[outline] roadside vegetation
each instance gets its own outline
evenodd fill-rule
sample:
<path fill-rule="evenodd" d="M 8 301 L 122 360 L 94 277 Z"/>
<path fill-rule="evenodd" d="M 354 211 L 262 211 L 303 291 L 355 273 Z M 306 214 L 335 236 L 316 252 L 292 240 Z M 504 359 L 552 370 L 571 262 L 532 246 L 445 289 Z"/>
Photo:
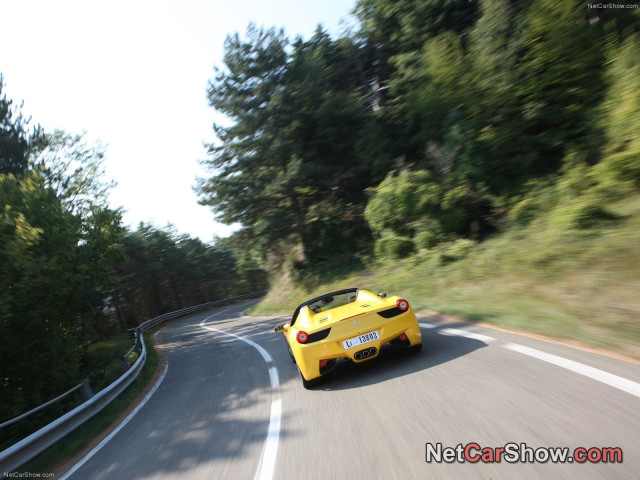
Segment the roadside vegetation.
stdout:
<path fill-rule="evenodd" d="M 147 357 L 145 364 L 138 376 L 124 392 L 94 417 L 65 437 L 63 441 L 55 444 L 21 467 L 18 472 L 53 472 L 59 469 L 62 464 L 82 451 L 89 443 L 100 435 L 105 433 L 106 429 L 125 411 L 135 406 L 131 403 L 140 396 L 142 392 L 150 386 L 155 375 L 159 362 L 159 357 L 151 342 L 151 335 L 161 327 L 157 327 L 145 333 L 145 342 Z M 120 350 L 110 341 L 94 349 L 101 352 L 95 355 L 96 366 L 102 365 L 107 361 L 108 351 L 117 356 Z"/>
<path fill-rule="evenodd" d="M 602 9 L 576 1 L 443 1 L 359 0 L 355 10 L 361 29 L 332 40 L 320 27 L 312 39 L 289 42 L 282 32 L 249 28 L 245 40 L 236 34 L 227 38 L 225 65 L 210 84 L 210 104 L 233 120 L 231 126 L 215 128 L 219 142 L 206 162 L 213 174 L 199 185 L 201 200 L 216 209 L 222 221 L 239 221 L 244 227 L 240 233 L 262 248 L 271 277 L 271 292 L 253 312 L 287 314 L 307 296 L 336 287 L 359 286 L 407 295 L 415 306 L 588 344 L 639 358 L 640 221 L 640 10 Z M 245 194 L 237 196 L 239 181 Z"/>
<path fill-rule="evenodd" d="M 265 289 L 266 275 L 254 261 L 232 245 L 223 241 L 213 245 L 177 233 L 169 226 L 162 228 L 141 224 L 133 232 L 122 225 L 122 210 L 108 207 L 108 195 L 113 183 L 103 180 L 104 147 L 63 131 L 45 132 L 39 127 L 30 128 L 20 110 L 2 93 L 3 83 L 0 75 L 0 424 L 13 419 L 61 395 L 86 380 L 95 394 L 125 372 L 120 358 L 134 345 L 125 332 L 156 315 L 203 303 Z M 0 448 L 7 448 L 85 400 L 80 390 L 40 411 L 2 429 Z"/>
<path fill-rule="evenodd" d="M 338 289 L 356 286 L 390 294 L 398 294 L 410 300 L 414 309 L 423 313 L 436 313 L 452 316 L 462 321 L 480 321 L 515 330 L 531 332 L 640 360 L 640 248 L 640 195 L 636 195 L 608 205 L 608 210 L 618 218 L 589 229 L 564 229 L 549 225 L 555 216 L 549 215 L 527 227 L 519 227 L 479 242 L 464 240 L 443 243 L 433 248 L 416 248 L 416 253 L 403 259 L 371 258 L 366 261 L 367 267 L 345 275 L 306 286 L 285 275 L 279 275 L 270 294 L 249 312 L 256 315 L 290 314 L 297 305 L 306 298 Z"/>

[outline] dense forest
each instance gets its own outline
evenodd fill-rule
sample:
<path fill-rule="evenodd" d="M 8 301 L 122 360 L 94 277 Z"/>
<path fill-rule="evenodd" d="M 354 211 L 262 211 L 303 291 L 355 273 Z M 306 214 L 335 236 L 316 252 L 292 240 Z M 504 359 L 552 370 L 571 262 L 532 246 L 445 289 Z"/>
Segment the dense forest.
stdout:
<path fill-rule="evenodd" d="M 320 25 L 311 37 L 290 39 L 281 29 L 249 26 L 244 36 L 237 33 L 226 37 L 224 65 L 216 69 L 208 90 L 208 103 L 230 121 L 216 126 L 205 164 L 210 176 L 197 180 L 200 202 L 211 207 L 219 221 L 243 226 L 236 233 L 211 245 L 173 231 L 142 224 L 133 232 L 122 226 L 122 211 L 108 207 L 109 184 L 102 177 L 105 148 L 66 132 L 46 132 L 32 125 L 0 90 L 0 422 L 20 414 L 76 385 L 86 346 L 167 311 L 267 287 L 267 273 L 287 271 L 302 280 L 362 266 L 366 259 L 404 257 L 418 250 L 461 240 L 481 241 L 497 232 L 531 223 L 542 212 L 558 209 L 555 221 L 579 230 L 615 217 L 606 208 L 608 201 L 639 191 L 640 182 L 640 9 L 592 8 L 583 2 L 546 0 L 421 0 L 358 0 L 354 12 L 359 26 L 333 39 Z"/>
<path fill-rule="evenodd" d="M 243 224 L 241 234 L 269 258 L 271 267 L 285 264 L 303 279 L 315 273 L 357 264 L 374 253 L 381 257 L 407 256 L 417 249 L 466 238 L 478 241 L 511 225 L 528 223 L 539 212 L 571 197 L 573 207 L 562 219 L 570 224 L 587 225 L 610 217 L 603 203 L 637 188 L 640 170 L 640 9 L 590 8 L 585 2 L 546 0 L 510 1 L 408 0 L 358 0 L 355 11 L 360 28 L 332 39 L 320 26 L 311 38 L 290 40 L 282 30 L 249 27 L 244 38 L 238 34 L 227 36 L 224 63 L 209 84 L 209 104 L 232 121 L 230 125 L 218 125 L 206 165 L 212 176 L 199 180 L 200 203 L 211 206 L 220 221 Z M 571 188 L 553 189 L 567 183 Z"/>
<path fill-rule="evenodd" d="M 109 338 L 162 313 L 266 288 L 266 277 L 258 264 L 229 241 L 211 245 L 185 235 L 179 235 L 170 226 L 162 229 L 141 223 L 135 231 L 130 231 L 122 225 L 122 210 L 108 207 L 108 193 L 113 184 L 103 181 L 104 146 L 87 144 L 83 137 L 60 131 L 47 133 L 38 127 L 32 127 L 3 92 L 0 79 L 0 423 L 23 413 L 59 395 L 79 383 L 85 351 L 91 343 Z M 4 430 L 3 434 L 15 436 L 15 429 L 28 431 L 30 421 Z"/>

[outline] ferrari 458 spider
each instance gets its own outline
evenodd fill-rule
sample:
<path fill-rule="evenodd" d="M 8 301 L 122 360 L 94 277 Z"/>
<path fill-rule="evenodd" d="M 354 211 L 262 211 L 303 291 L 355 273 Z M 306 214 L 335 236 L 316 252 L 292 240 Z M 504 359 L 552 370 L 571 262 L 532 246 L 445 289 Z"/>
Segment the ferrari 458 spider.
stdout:
<path fill-rule="evenodd" d="M 289 322 L 275 327 L 274 331 L 283 333 L 287 342 L 292 359 L 297 365 L 304 387 L 311 388 L 317 384 L 340 363 L 347 361 L 358 363 L 365 362 L 378 356 L 382 348 L 391 347 L 417 352 L 421 351 L 422 343 L 420 328 L 416 317 L 408 301 L 397 296 L 387 298 L 386 294 L 375 294 L 367 290 L 351 288 L 333 292 L 305 301 L 296 308 Z"/>

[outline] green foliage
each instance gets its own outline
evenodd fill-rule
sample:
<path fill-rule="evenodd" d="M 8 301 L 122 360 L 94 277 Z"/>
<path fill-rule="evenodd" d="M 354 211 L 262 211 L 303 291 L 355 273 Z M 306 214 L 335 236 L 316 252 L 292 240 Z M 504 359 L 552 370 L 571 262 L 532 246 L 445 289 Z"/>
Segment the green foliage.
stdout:
<path fill-rule="evenodd" d="M 266 279 L 258 264 L 245 258 L 240 272 L 233 252 L 229 246 L 230 241 L 222 242 L 220 247 L 208 245 L 187 235 L 179 235 L 171 229 L 159 229 L 149 225 L 140 224 L 137 230 L 126 234 L 122 240 L 127 261 L 120 266 L 118 273 L 121 283 L 114 295 L 114 306 L 121 321 L 129 327 L 134 327 L 146 320 L 164 313 L 212 301 L 266 288 Z"/>
<path fill-rule="evenodd" d="M 434 247 L 439 243 L 439 239 L 437 235 L 430 231 L 421 231 L 416 234 L 414 238 L 414 242 L 418 248 L 430 249 Z"/>
<path fill-rule="evenodd" d="M 413 240 L 407 237 L 389 236 L 391 237 L 386 237 L 376 240 L 375 245 L 375 256 L 380 259 L 385 259 L 389 258 L 393 259 L 404 258 L 415 252 L 415 246 Z"/>
<path fill-rule="evenodd" d="M 4 81 L 1 73 L 0 76 L 0 174 L 13 174 L 18 175 L 23 173 L 27 167 L 27 160 L 31 145 L 31 141 L 28 130 L 28 121 L 23 118 L 19 110 L 16 112 L 12 106 L 13 102 L 2 93 L 4 86 Z M 39 132 L 39 129 L 35 129 L 34 135 Z"/>
<path fill-rule="evenodd" d="M 226 41 L 225 72 L 220 69 L 208 92 L 211 105 L 235 121 L 232 126 L 215 128 L 220 143 L 210 148 L 210 158 L 205 164 L 214 174 L 211 178 L 199 180 L 198 189 L 201 203 L 211 206 L 223 222 L 240 222 L 267 249 L 278 250 L 272 247 L 278 243 L 300 243 L 314 265 L 326 255 L 325 250 L 356 251 L 362 241 L 354 225 L 362 225 L 363 190 L 381 179 L 387 168 L 378 149 L 372 150 L 363 141 L 358 132 L 369 132 L 369 126 L 376 126 L 374 114 L 367 108 L 370 100 L 362 94 L 363 84 L 367 82 L 372 60 L 371 48 L 353 39 L 345 38 L 333 41 L 320 27 L 309 41 L 298 39 L 287 49 L 288 41 L 281 32 L 258 30 L 250 26 L 245 42 L 235 35 Z M 323 240 L 335 239 L 329 246 Z"/>
<path fill-rule="evenodd" d="M 414 237 L 418 245 L 433 246 L 436 239 L 454 235 L 479 239 L 505 224 L 524 226 L 553 211 L 545 220 L 583 230 L 610 218 L 602 204 L 617 182 L 629 186 L 637 181 L 638 101 L 634 86 L 638 79 L 637 21 L 610 12 L 590 21 L 582 3 L 547 0 L 478 2 L 359 0 L 355 12 L 363 24 L 359 33 L 333 41 L 319 29 L 309 42 L 297 38 L 288 54 L 284 35 L 249 28 L 247 43 L 236 36 L 228 41 L 227 73 L 220 73 L 210 92 L 213 107 L 230 113 L 236 124 L 217 133 L 222 143 L 212 151 L 211 165 L 224 171 L 201 185 L 201 200 L 217 209 L 228 220 L 239 220 L 267 245 L 300 242 L 304 256 L 325 263 L 349 249 L 352 232 L 362 231 L 351 215 L 318 216 L 318 212 L 334 204 L 340 210 L 361 211 L 374 236 Z M 264 78 L 243 85 L 255 95 L 227 88 L 258 70 Z M 255 102 L 260 108 L 227 109 L 246 101 Z M 363 210 L 365 192 L 374 193 Z M 358 104 L 370 107 L 372 111 L 359 111 Z"/>
<path fill-rule="evenodd" d="M 605 204 L 606 209 L 623 217 L 604 228 L 596 235 L 591 231 L 557 229 L 546 223 L 534 223 L 526 227 L 498 233 L 472 247 L 461 260 L 449 262 L 442 261 L 441 252 L 447 247 L 441 243 L 434 249 L 423 251 L 403 260 L 382 261 L 342 279 L 316 286 L 316 294 L 356 285 L 376 291 L 400 294 L 409 300 L 415 310 L 424 314 L 435 311 L 445 315 L 453 315 L 463 320 L 487 322 L 507 328 L 536 332 L 548 336 L 607 349 L 611 352 L 639 359 L 640 332 L 638 294 L 640 263 L 639 235 L 640 229 L 640 192 L 634 192 L 623 200 Z M 292 289 L 285 289 L 258 305 L 261 315 L 287 314 L 307 293 Z"/>
<path fill-rule="evenodd" d="M 84 215 L 88 214 L 93 207 L 106 207 L 108 203 L 108 191 L 115 186 L 115 182 L 104 182 L 104 162 L 106 155 L 106 147 L 99 143 L 90 144 L 85 141 L 82 135 L 73 135 L 61 130 L 56 130 L 52 133 L 43 133 L 41 139 L 42 144 L 33 155 L 30 161 L 32 168 L 42 171 L 47 186 L 55 191 L 67 210 Z"/>
<path fill-rule="evenodd" d="M 444 263 L 448 263 L 462 259 L 469 255 L 470 253 L 476 245 L 475 241 L 468 239 L 458 239 L 454 241 L 443 245 L 442 244 L 441 258 Z"/>
<path fill-rule="evenodd" d="M 115 285 L 114 268 L 124 258 L 120 242 L 123 230 L 120 212 L 108 209 L 104 195 L 96 189 L 102 155 L 93 150 L 86 150 L 83 155 L 72 155 L 78 138 L 58 132 L 52 136 L 42 135 L 36 155 L 18 175 L 0 174 L 0 339 L 0 361 L 2 368 L 0 387 L 1 419 L 10 418 L 57 396 L 79 382 L 80 357 L 88 340 L 113 331 L 113 322 L 109 311 L 111 294 Z M 43 420 L 37 416 L 13 427 L 11 434 L 19 437 L 29 432 Z M 48 415 L 56 416 L 69 406 L 67 401 L 48 409 Z"/>
<path fill-rule="evenodd" d="M 260 266 L 246 259 L 238 270 L 232 250 L 208 246 L 197 240 L 145 227 L 136 232 L 125 235 L 121 210 L 108 208 L 108 191 L 114 184 L 103 180 L 105 147 L 87 143 L 82 137 L 59 131 L 44 135 L 38 128 L 29 136 L 21 116 L 15 117 L 10 101 L 3 96 L 0 101 L 0 303 L 0 422 L 17 416 L 59 395 L 77 384 L 86 376 L 94 389 L 103 388 L 123 373 L 120 358 L 130 346 L 91 371 L 81 368 L 87 346 L 161 313 L 266 287 L 266 276 Z M 6 447 L 69 410 L 82 399 L 75 395 L 9 427 L 1 444 Z"/>
<path fill-rule="evenodd" d="M 554 228 L 567 230 L 576 229 L 582 230 L 596 228 L 619 218 L 605 207 L 612 198 L 607 191 L 600 186 L 595 169 L 589 166 L 572 152 L 566 157 L 564 166 L 558 175 L 531 182 L 527 185 L 527 192 L 510 209 L 508 216 L 509 225 L 516 227 L 522 227 L 534 222 L 538 225 L 549 224 Z"/>
<path fill-rule="evenodd" d="M 479 2 L 475 0 L 461 2 L 454 0 L 423 0 L 419 2 L 408 0 L 359 0 L 356 5 L 355 12 L 362 25 L 363 33 L 375 43 L 380 57 L 380 70 L 381 78 L 387 79 L 393 68 L 390 61 L 394 56 L 419 50 L 429 39 L 443 32 L 449 32 L 464 39 L 467 31 L 477 19 Z"/>
<path fill-rule="evenodd" d="M 406 122 L 407 132 L 403 159 L 417 172 L 427 171 L 432 176 L 420 182 L 438 192 L 431 200 L 428 214 L 420 209 L 419 186 L 388 178 L 373 191 L 377 192 L 364 211 L 368 222 L 377 234 L 414 235 L 421 230 L 477 237 L 503 224 L 506 213 L 509 225 L 525 225 L 553 210 L 556 214 L 545 218 L 571 228 L 590 228 L 612 218 L 602 205 L 607 198 L 625 191 L 639 178 L 636 140 L 640 140 L 636 82 L 639 77 L 636 34 L 623 34 L 611 40 L 606 28 L 588 23 L 580 2 L 534 1 L 517 3 L 502 1 L 480 3 L 478 22 L 469 27 L 465 39 L 445 30 L 432 34 L 416 44 L 406 43 L 391 60 L 395 68 L 390 84 L 389 114 Z M 401 39 L 403 8 L 390 2 L 362 1 L 359 14 L 369 22 L 365 27 L 388 38 Z M 601 134 L 603 129 L 609 134 L 607 148 Z M 593 188 L 591 195 L 578 198 Z M 597 163 L 604 152 L 604 162 Z"/>
<path fill-rule="evenodd" d="M 388 232 L 397 236 L 413 236 L 415 232 L 415 224 L 411 222 L 420 221 L 427 226 L 430 222 L 434 231 L 439 231 L 439 222 L 435 220 L 442 198 L 442 191 L 432 174 L 427 171 L 405 171 L 400 172 L 396 175 L 392 173 L 379 185 L 371 190 L 374 194 L 365 209 L 364 216 L 374 232 L 381 235 Z M 433 216 L 434 220 L 428 222 Z"/>
<path fill-rule="evenodd" d="M 603 113 L 603 126 L 608 140 L 603 161 L 596 168 L 596 174 L 604 184 L 610 185 L 611 189 L 621 194 L 628 192 L 630 188 L 640 188 L 640 93 L 637 87 L 637 83 L 640 76 L 640 32 L 628 37 L 620 44 L 616 44 L 611 50 L 611 57 L 607 73 L 611 85 L 608 91 L 602 107 Z"/>
<path fill-rule="evenodd" d="M 605 204 L 607 203 L 605 199 L 592 195 L 586 195 L 584 196 L 576 197 L 560 204 L 547 213 L 544 219 L 548 218 L 549 224 L 555 228 L 574 229 L 584 230 L 598 227 L 609 221 L 616 220 L 618 217 L 606 209 Z"/>
<path fill-rule="evenodd" d="M 248 28 L 246 41 L 233 34 L 226 41 L 225 70 L 219 70 L 209 89 L 210 104 L 232 120 L 231 126 L 215 128 L 219 140 L 206 163 L 213 175 L 199 182 L 200 202 L 211 206 L 223 222 L 240 222 L 260 248 L 277 252 L 282 245 L 302 245 L 297 271 L 310 274 L 318 265 L 341 259 L 372 244 L 370 237 L 415 237 L 417 245 L 434 246 L 435 239 L 459 236 L 480 239 L 504 225 L 527 225 L 559 202 L 585 204 L 571 213 L 557 211 L 557 221 L 580 229 L 609 217 L 596 206 L 616 182 L 634 183 L 636 178 L 637 94 L 631 86 L 638 77 L 635 33 L 637 23 L 614 14 L 602 16 L 602 23 L 590 21 L 582 3 L 547 0 L 476 2 L 438 1 L 359 0 L 355 12 L 363 24 L 361 31 L 333 40 L 320 27 L 308 41 L 298 38 L 291 44 L 281 31 Z M 590 200 L 576 200 L 575 191 L 598 190 Z"/>
<path fill-rule="evenodd" d="M 133 346 L 133 341 L 126 333 L 120 332 L 109 339 L 93 343 L 87 347 L 83 354 L 82 359 L 81 372 L 82 376 L 87 376 L 92 375 L 92 373 L 105 367 L 116 359 L 120 359 Z M 89 382 L 94 391 L 100 390 L 100 387 L 94 386 L 93 382 Z M 123 368 L 120 361 L 120 372 Z"/>
<path fill-rule="evenodd" d="M 74 385 L 79 365 L 80 345 L 75 336 L 77 313 L 82 302 L 81 292 L 84 284 L 78 266 L 79 219 L 65 211 L 53 191 L 45 187 L 43 177 L 36 172 L 29 172 L 20 180 L 11 175 L 0 175 L 0 321 L 0 364 L 2 368 L 0 387 L 0 418 L 8 419 L 58 395 Z"/>

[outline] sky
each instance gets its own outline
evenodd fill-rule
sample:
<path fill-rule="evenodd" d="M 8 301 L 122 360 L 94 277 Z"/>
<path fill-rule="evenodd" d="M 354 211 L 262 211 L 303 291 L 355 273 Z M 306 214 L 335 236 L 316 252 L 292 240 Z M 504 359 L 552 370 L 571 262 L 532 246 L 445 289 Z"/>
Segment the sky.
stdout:
<path fill-rule="evenodd" d="M 107 146 L 104 181 L 113 180 L 118 184 L 110 193 L 110 206 L 124 208 L 124 223 L 134 230 L 141 221 L 163 227 L 171 223 L 177 231 L 208 242 L 216 236 L 224 237 L 235 228 L 217 223 L 209 207 L 199 206 L 194 188 L 197 178 L 207 175 L 197 161 L 207 157 L 205 145 L 215 140 L 211 124 L 226 121 L 207 104 L 206 91 L 208 83 L 214 76 L 214 66 L 222 67 L 223 45 L 226 36 L 239 31 L 242 36 L 251 21 L 259 26 L 283 28 L 291 40 L 298 35 L 308 39 L 319 23 L 336 38 L 353 20 L 351 14 L 355 0 L 79 0 L 0 0 L 3 21 L 0 30 L 0 71 L 5 79 L 3 93 L 16 104 L 23 102 L 22 114 L 32 119 L 30 125 L 40 124 L 46 132 L 61 129 L 73 134 L 85 133 L 85 139 L 91 143 L 99 142 Z"/>

